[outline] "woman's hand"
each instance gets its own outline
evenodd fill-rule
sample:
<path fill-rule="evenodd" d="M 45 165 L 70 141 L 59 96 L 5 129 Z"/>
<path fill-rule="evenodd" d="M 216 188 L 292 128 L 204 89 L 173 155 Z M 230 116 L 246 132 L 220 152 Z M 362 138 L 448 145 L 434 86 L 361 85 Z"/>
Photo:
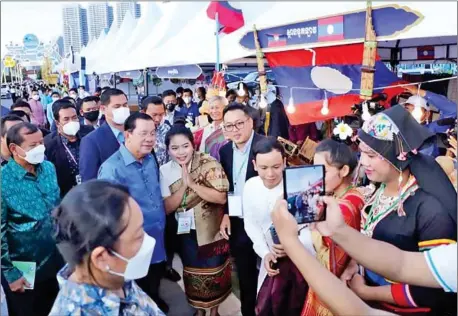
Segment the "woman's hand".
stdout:
<path fill-rule="evenodd" d="M 348 281 L 352 280 L 353 276 L 358 273 L 359 268 L 357 263 L 356 261 L 352 259 L 340 277 L 341 280 L 345 282 L 350 282 Z"/>
<path fill-rule="evenodd" d="M 264 258 L 264 266 L 266 270 L 268 275 L 271 277 L 278 275 L 280 273 L 279 269 L 274 270 L 274 269 L 271 268 L 271 264 L 273 263 L 277 263 L 277 260 L 275 254 L 271 253 L 268 253 Z"/>
<path fill-rule="evenodd" d="M 287 256 L 286 251 L 285 253 L 284 247 L 280 244 L 273 244 L 272 247 L 272 251 L 276 258 L 282 258 Z"/>
<path fill-rule="evenodd" d="M 349 283 L 349 286 L 361 299 L 366 300 L 372 300 L 371 291 L 371 287 L 366 285 L 366 283 L 364 279 L 364 277 L 359 274 L 355 274 Z"/>
<path fill-rule="evenodd" d="M 196 184 L 195 183 L 189 173 L 187 169 L 186 165 L 182 165 L 182 178 L 183 184 L 186 188 L 188 187 L 192 189 L 193 189 Z"/>

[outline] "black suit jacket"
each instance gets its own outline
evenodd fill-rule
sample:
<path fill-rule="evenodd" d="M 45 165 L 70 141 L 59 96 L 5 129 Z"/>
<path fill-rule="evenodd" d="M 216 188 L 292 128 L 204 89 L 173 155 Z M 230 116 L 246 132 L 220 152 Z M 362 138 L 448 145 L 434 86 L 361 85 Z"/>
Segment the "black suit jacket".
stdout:
<path fill-rule="evenodd" d="M 59 133 L 56 131 L 48 135 L 44 138 L 44 142 L 46 149 L 45 153 L 47 160 L 53 163 L 56 169 L 58 184 L 60 188 L 62 198 L 72 187 L 76 185 L 76 181 L 75 177 L 71 172 L 71 167 L 67 157 L 67 153 L 65 147 L 64 147 Z M 81 125 L 77 136 L 81 143 L 81 139 L 95 129 L 91 126 L 87 126 Z"/>
<path fill-rule="evenodd" d="M 243 221 L 242 219 L 235 217 L 231 217 L 231 235 L 230 242 L 232 251 L 237 253 L 238 249 L 241 251 L 245 251 L 241 249 L 252 248 L 252 243 L 245 231 Z M 220 162 L 228 178 L 229 184 L 229 192 L 234 192 L 233 177 L 233 142 L 231 141 L 220 148 Z M 253 146 L 259 141 L 265 137 L 256 133 L 255 132 L 251 145 L 247 165 L 247 169 L 245 181 L 258 175 L 257 171 L 255 171 L 253 163 L 254 156 L 253 155 Z M 228 214 L 228 206 L 226 203 L 225 210 L 225 214 Z"/>

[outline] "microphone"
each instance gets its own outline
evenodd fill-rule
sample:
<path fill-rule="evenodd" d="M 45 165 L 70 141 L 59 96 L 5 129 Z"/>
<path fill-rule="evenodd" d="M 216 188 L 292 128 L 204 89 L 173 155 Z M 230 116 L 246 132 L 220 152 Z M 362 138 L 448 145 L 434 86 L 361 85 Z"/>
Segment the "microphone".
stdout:
<path fill-rule="evenodd" d="M 457 118 L 458 117 L 449 117 L 451 118 L 446 118 L 435 121 L 438 126 L 451 126 L 456 124 Z"/>

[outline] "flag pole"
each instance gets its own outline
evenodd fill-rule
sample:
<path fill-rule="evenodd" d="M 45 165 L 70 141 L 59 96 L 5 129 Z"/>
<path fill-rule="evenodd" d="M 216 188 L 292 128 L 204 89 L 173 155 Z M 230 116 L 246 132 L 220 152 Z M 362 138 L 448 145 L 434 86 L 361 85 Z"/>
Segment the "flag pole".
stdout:
<path fill-rule="evenodd" d="M 219 31 L 220 25 L 219 27 L 219 22 L 218 11 L 215 15 L 216 29 L 216 63 L 215 68 L 218 73 L 220 70 L 220 50 L 219 35 Z"/>

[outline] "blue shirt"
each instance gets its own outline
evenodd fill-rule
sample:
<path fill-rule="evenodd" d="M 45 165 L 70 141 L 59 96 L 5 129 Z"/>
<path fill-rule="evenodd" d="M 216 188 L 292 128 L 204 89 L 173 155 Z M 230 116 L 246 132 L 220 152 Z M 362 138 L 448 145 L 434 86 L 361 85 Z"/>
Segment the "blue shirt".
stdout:
<path fill-rule="evenodd" d="M 144 219 L 144 228 L 145 232 L 156 239 L 156 244 L 151 263 L 156 263 L 164 261 L 166 257 L 164 242 L 165 216 L 165 209 L 160 188 L 159 177 L 159 168 L 153 156 L 149 154 L 144 158 L 142 162 L 137 161 L 134 157 L 122 143 L 120 148 L 109 158 L 101 165 L 98 174 L 98 179 L 105 179 L 113 181 L 126 186 L 129 190 L 132 197 L 139 205 L 142 211 Z"/>
<path fill-rule="evenodd" d="M 234 143 L 232 143 L 233 151 L 233 174 L 234 194 L 240 196 L 242 195 L 245 183 L 248 163 L 251 145 L 254 137 L 254 131 L 253 131 L 248 141 L 244 146 L 243 150 L 239 150 Z"/>
<path fill-rule="evenodd" d="M 184 116 L 186 118 L 190 119 L 194 126 L 195 125 L 196 119 L 200 114 L 198 104 L 194 102 L 193 101 L 189 107 L 188 108 L 185 104 L 184 106 L 180 108 L 178 112 Z"/>
<path fill-rule="evenodd" d="M 123 299 L 112 291 L 95 285 L 74 282 L 69 279 L 72 272 L 66 265 L 57 275 L 57 279 L 60 287 L 60 291 L 56 298 L 53 306 L 50 315 L 68 316 L 73 315 L 98 315 L 121 316 L 134 316 L 138 315 L 159 316 L 165 316 L 165 314 L 159 309 L 154 301 L 133 281 L 129 281 L 125 282 L 123 289 L 125 296 Z"/>
<path fill-rule="evenodd" d="M 111 126 L 112 125 L 108 124 L 113 133 L 115 137 L 121 144 L 124 143 L 124 137 L 123 132 L 116 128 Z"/>

